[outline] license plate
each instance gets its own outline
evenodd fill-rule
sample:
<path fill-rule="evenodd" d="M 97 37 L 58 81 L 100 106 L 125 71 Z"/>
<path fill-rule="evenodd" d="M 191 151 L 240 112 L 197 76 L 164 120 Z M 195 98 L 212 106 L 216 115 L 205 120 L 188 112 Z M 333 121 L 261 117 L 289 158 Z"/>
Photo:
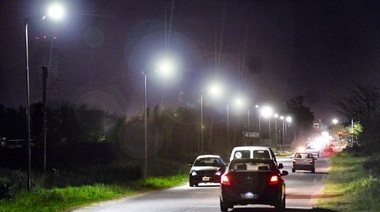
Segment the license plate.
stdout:
<path fill-rule="evenodd" d="M 210 177 L 202 177 L 202 181 L 210 181 Z"/>
<path fill-rule="evenodd" d="M 244 199 L 256 199 L 258 197 L 257 194 L 255 194 L 251 192 L 249 192 L 241 194 L 241 197 Z"/>

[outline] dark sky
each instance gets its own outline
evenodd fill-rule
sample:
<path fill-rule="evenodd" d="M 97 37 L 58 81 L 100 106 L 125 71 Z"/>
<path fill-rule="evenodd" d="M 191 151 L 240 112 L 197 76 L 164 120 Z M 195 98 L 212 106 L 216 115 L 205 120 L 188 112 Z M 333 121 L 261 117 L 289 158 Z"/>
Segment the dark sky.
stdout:
<path fill-rule="evenodd" d="M 279 111 L 283 107 L 286 100 L 301 95 L 305 96 L 306 104 L 315 114 L 316 119 L 330 120 L 338 115 L 335 111 L 333 101 L 346 95 L 353 87 L 353 83 L 367 84 L 373 86 L 380 86 L 379 60 L 380 52 L 380 4 L 377 0 L 339 1 L 330 0 L 268 1 L 240 0 L 95 0 L 64 1 L 68 12 L 64 21 L 54 24 L 48 20 L 30 19 L 29 24 L 29 37 L 31 97 L 32 102 L 42 101 L 41 65 L 50 66 L 48 97 L 50 101 L 59 99 L 77 104 L 85 103 L 107 111 L 132 116 L 141 111 L 143 103 L 144 78 L 142 72 L 154 70 L 160 57 L 171 57 L 177 64 L 175 76 L 164 81 L 155 73 L 148 73 L 147 78 L 148 105 L 153 108 L 156 103 L 166 107 L 176 107 L 182 105 L 198 108 L 200 96 L 210 82 L 216 80 L 222 82 L 225 90 L 224 100 L 212 101 L 210 96 L 204 94 L 204 102 L 225 108 L 233 95 L 243 93 L 251 106 L 269 104 Z M 42 15 L 47 1 L 37 0 L 2 0 L 0 4 L 0 104 L 10 107 L 25 105 L 25 39 L 24 18 Z M 47 39 L 34 39 L 45 35 L 57 38 L 54 45 Z"/>

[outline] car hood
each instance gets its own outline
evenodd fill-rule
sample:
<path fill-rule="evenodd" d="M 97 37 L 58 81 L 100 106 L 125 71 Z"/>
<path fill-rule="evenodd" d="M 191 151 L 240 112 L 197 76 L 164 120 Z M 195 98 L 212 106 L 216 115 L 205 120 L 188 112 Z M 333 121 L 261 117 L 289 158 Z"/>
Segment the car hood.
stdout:
<path fill-rule="evenodd" d="M 193 166 L 190 171 L 209 171 L 211 170 L 215 171 L 219 169 L 221 167 L 207 166 Z"/>

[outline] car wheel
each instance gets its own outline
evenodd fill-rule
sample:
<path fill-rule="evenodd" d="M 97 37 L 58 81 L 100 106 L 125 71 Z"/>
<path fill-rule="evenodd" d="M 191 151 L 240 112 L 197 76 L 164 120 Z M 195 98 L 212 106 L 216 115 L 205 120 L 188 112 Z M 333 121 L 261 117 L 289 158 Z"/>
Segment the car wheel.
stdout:
<path fill-rule="evenodd" d="M 284 194 L 284 197 L 282 199 L 278 200 L 278 201 L 275 206 L 276 211 L 285 211 L 286 205 L 286 197 Z"/>
<path fill-rule="evenodd" d="M 227 212 L 228 210 L 229 206 L 224 203 L 223 202 L 220 198 L 220 208 L 222 212 Z"/>
<path fill-rule="evenodd" d="M 292 170 L 293 173 L 296 171 L 293 167 Z"/>
<path fill-rule="evenodd" d="M 198 185 L 198 181 L 197 180 L 193 180 L 193 179 L 189 181 L 189 186 L 191 187 L 195 186 L 196 188 Z"/>

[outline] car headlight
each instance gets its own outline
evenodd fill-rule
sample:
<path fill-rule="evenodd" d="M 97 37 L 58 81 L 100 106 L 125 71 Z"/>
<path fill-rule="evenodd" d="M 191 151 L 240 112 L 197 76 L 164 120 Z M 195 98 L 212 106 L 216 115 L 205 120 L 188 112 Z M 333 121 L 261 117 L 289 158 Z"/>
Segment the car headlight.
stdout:
<path fill-rule="evenodd" d="M 191 174 L 192 176 L 196 176 L 197 175 L 196 171 L 192 171 Z"/>

